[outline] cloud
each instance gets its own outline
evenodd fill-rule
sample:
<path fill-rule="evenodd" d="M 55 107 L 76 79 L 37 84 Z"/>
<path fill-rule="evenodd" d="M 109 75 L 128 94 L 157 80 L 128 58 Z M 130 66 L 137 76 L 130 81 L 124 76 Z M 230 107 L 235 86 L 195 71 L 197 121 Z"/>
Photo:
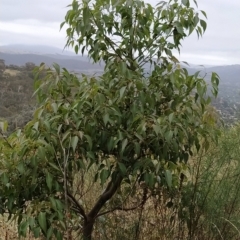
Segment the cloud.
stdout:
<path fill-rule="evenodd" d="M 34 19 L 29 19 L 27 20 L 16 20 L 9 22 L 0 22 L 0 28 L 1 36 L 0 43 L 1 45 L 14 44 L 36 44 L 57 46 L 58 47 L 63 48 L 65 43 L 65 33 L 64 29 L 59 32 L 60 26 L 58 22 L 53 22 L 46 24 L 42 24 L 42 22 Z"/>
<path fill-rule="evenodd" d="M 190 63 L 191 60 L 195 63 L 202 61 L 201 63 L 210 64 L 233 64 L 235 63 L 240 64 L 240 44 L 239 46 L 240 38 L 240 28 L 237 26 L 240 21 L 240 16 L 239 12 L 240 6 L 240 1 L 236 0 L 227 1 L 223 0 L 214 1 L 204 0 L 199 1 L 199 9 L 202 9 L 206 11 L 208 16 L 207 23 L 207 29 L 202 38 L 198 39 L 197 38 L 196 34 L 194 34 L 185 40 L 182 45 L 182 54 L 181 58 L 186 57 Z"/>
<path fill-rule="evenodd" d="M 182 61 L 186 61 L 187 58 L 187 62 L 192 64 L 196 64 L 211 65 L 217 63 L 217 65 L 227 65 L 231 64 L 237 60 L 238 59 L 230 57 L 228 58 L 224 58 L 221 53 L 214 53 L 216 52 L 209 54 L 199 54 L 193 53 L 195 54 L 188 53 L 184 53 L 179 56 L 179 60 Z"/>
<path fill-rule="evenodd" d="M 49 45 L 61 48 L 63 48 L 65 44 L 66 40 L 65 28 L 60 31 L 60 24 L 64 19 L 67 10 L 66 6 L 72 1 L 66 0 L 43 0 L 39 1 L 35 0 L 23 0 L 19 1 L 13 0 L 1 0 L 0 17 L 0 45 L 17 44 L 34 44 Z"/>
<path fill-rule="evenodd" d="M 1 0 L 0 17 L 0 45 L 9 44 L 44 44 L 63 48 L 66 41 L 65 29 L 59 32 L 59 24 L 63 21 L 67 10 L 66 6 L 71 3 L 71 0 L 43 0 L 39 1 L 35 0 Z M 219 64 L 240 64 L 240 28 L 237 26 L 240 21 L 240 13 L 239 15 L 240 4 L 240 0 L 233 0 L 229 1 L 223 0 L 212 1 L 208 0 L 198 0 L 199 8 L 207 12 L 208 17 L 207 22 L 208 26 L 203 38 L 198 39 L 196 34 L 186 38 L 182 44 L 180 59 L 197 64 L 208 64 L 212 65 Z M 145 0 L 154 5 L 161 0 Z"/>
<path fill-rule="evenodd" d="M 22 19 L 31 19 L 33 18 L 42 22 L 60 22 L 64 20 L 64 17 L 67 10 L 66 6 L 70 4 L 72 0 L 21 0 L 15 1 L 17 0 L 1 0 L 1 2 L 0 17 L 1 21 L 12 21 Z"/>

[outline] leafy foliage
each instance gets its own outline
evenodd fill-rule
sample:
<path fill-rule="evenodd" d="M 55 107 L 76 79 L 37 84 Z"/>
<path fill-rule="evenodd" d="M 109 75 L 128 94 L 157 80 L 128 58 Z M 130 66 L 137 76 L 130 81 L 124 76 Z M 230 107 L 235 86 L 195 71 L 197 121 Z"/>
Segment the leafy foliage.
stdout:
<path fill-rule="evenodd" d="M 199 14 L 190 4 L 189 0 L 180 2 L 178 1 L 170 1 L 168 2 L 162 1 L 154 8 L 149 4 L 144 3 L 144 1 L 113 1 L 103 0 L 93 1 L 87 0 L 80 3 L 74 0 L 71 6 L 73 8 L 66 13 L 65 22 L 61 23 L 61 27 L 65 24 L 69 24 L 67 31 L 68 40 L 66 45 L 74 47 L 77 54 L 80 49 L 83 55 L 86 49 L 93 61 L 97 62 L 101 60 L 110 65 L 113 64 L 113 60 L 125 62 L 132 71 L 136 68 L 140 69 L 144 63 L 148 62 L 152 63 L 155 57 L 164 63 L 168 57 L 174 62 L 178 60 L 172 54 L 173 49 L 179 49 L 181 40 L 196 30 L 198 37 L 202 35 L 206 28 L 206 22 L 199 18 Z M 206 18 L 206 13 L 202 11 L 201 12 Z"/>
<path fill-rule="evenodd" d="M 201 35 L 205 30 L 206 24 L 190 6 L 189 1 L 172 1 L 159 3 L 156 8 L 141 1 L 113 1 L 99 0 L 94 2 L 84 1 L 80 4 L 76 1 L 72 2 L 64 23 L 69 24 L 67 45 L 72 45 L 76 52 L 87 50 L 89 57 L 95 62 L 103 61 L 105 65 L 104 75 L 98 77 L 82 75 L 81 79 L 55 64 L 52 69 L 46 69 L 43 63 L 36 71 L 36 93 L 40 106 L 34 114 L 34 119 L 28 123 L 22 132 L 17 132 L 9 137 L 7 149 L 1 163 L 2 172 L 0 189 L 3 210 L 18 219 L 19 227 L 19 234 L 25 236 L 28 228 L 38 237 L 41 233 L 49 240 L 54 234 L 57 239 L 62 239 L 64 234 L 69 235 L 72 226 L 68 216 L 81 217 L 83 235 L 85 239 L 91 239 L 94 223 L 97 218 L 116 209 L 123 209 L 124 202 L 113 202 L 113 208 L 109 208 L 108 203 L 118 191 L 124 190 L 128 196 L 138 184 L 143 184 L 145 189 L 142 194 L 142 205 L 149 195 L 159 196 L 159 189 L 166 189 L 173 194 L 178 187 L 181 164 L 185 164 L 193 153 L 193 148 L 200 149 L 202 139 L 208 140 L 213 128 L 209 122 L 203 119 L 210 99 L 205 96 L 207 88 L 206 82 L 196 74 L 189 76 L 186 70 L 180 67 L 178 61 L 172 54 L 172 50 L 179 49 L 181 41 L 195 30 Z M 93 181 L 101 184 L 103 190 L 90 208 L 83 200 L 83 196 L 76 184 L 76 180 L 88 171 L 94 171 Z M 214 72 L 212 77 L 213 95 L 217 95 L 218 77 Z M 151 62 L 153 69 L 148 78 L 144 74 L 144 64 Z M 43 71 L 45 75 L 44 79 L 39 77 Z"/>

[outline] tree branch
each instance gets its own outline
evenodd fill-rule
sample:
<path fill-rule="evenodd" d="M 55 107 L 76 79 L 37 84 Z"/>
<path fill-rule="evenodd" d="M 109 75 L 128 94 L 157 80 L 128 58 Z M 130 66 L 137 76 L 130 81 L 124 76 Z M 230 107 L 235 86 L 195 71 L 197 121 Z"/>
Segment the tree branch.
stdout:
<path fill-rule="evenodd" d="M 87 220 L 87 217 L 83 207 L 82 207 L 72 194 L 68 191 L 67 193 L 68 197 L 71 201 L 76 207 L 76 208 L 81 215 L 83 216 L 84 220 Z"/>
<path fill-rule="evenodd" d="M 94 206 L 87 216 L 88 218 L 92 219 L 96 218 L 96 217 L 98 213 L 108 200 L 112 198 L 112 197 L 116 192 L 120 186 L 123 178 L 120 176 L 119 175 L 115 181 L 111 180 L 108 185 L 106 189 L 95 204 Z"/>
<path fill-rule="evenodd" d="M 117 210 L 126 211 L 132 211 L 138 208 L 143 206 L 144 205 L 146 201 L 150 196 L 146 198 L 144 202 L 143 200 L 141 203 L 134 207 L 128 208 L 124 208 L 120 206 L 116 207 L 112 209 L 98 214 L 97 217 L 113 212 Z"/>

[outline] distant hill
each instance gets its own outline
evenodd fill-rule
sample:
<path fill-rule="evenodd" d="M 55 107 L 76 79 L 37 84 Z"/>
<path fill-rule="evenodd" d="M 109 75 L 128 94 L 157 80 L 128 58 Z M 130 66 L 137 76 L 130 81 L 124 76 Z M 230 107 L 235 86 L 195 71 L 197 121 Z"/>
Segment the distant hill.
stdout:
<path fill-rule="evenodd" d="M 87 56 L 77 55 L 69 51 L 62 51 L 62 49 L 46 46 L 36 46 L 14 45 L 10 45 L 8 46 L 0 46 L 0 59 L 4 59 L 6 65 L 12 65 L 23 66 L 28 62 L 32 62 L 37 65 L 43 62 L 50 66 L 54 63 L 58 63 L 61 67 L 65 67 L 70 71 L 94 74 L 95 73 L 102 73 L 104 65 L 92 64 Z M 200 75 L 203 77 L 209 82 L 210 78 L 212 72 L 217 72 L 220 77 L 219 92 L 218 98 L 213 101 L 213 104 L 217 109 L 225 122 L 233 123 L 240 118 L 240 65 L 214 66 L 215 67 L 205 66 L 199 66 L 191 64 L 187 65 L 183 63 L 181 65 L 188 70 L 189 74 L 193 74 L 200 70 Z M 16 79 L 12 76 L 12 84 L 18 86 L 25 84 L 24 79 L 27 79 L 26 76 L 31 76 L 31 72 L 25 72 L 24 68 L 20 68 L 21 74 L 16 76 Z M 149 62 L 144 65 L 146 74 L 151 71 Z M 9 97 L 11 92 L 10 90 L 6 93 L 6 104 L 10 104 L 8 97 Z M 27 93 L 18 92 L 13 94 L 16 96 L 25 96 Z M 9 107 L 5 109 L 0 109 L 0 116 L 9 109 Z M 5 79 L 7 85 L 10 79 Z M 0 86 L 0 90 L 4 88 L 4 85 Z M 33 90 L 29 88 L 29 93 Z M 25 102 L 29 102 L 28 98 Z M 14 71 L 10 69 L 7 71 Z M 14 100 L 15 96 L 11 99 Z"/>
<path fill-rule="evenodd" d="M 223 66 L 218 66 L 207 68 L 188 68 L 188 72 L 193 75 L 195 72 L 200 70 L 200 76 L 204 77 L 207 82 L 210 82 L 211 72 L 215 72 L 219 75 L 220 79 L 219 86 L 219 91 L 217 99 L 213 99 L 212 103 L 219 113 L 224 122 L 228 125 L 234 124 L 235 122 L 240 120 L 240 65 L 227 65 Z"/>
<path fill-rule="evenodd" d="M 221 84 L 225 84 L 223 85 L 229 84 L 233 86 L 237 86 L 240 87 L 240 65 L 238 64 L 234 65 L 230 65 L 220 66 L 213 67 L 208 69 L 208 71 L 217 72 L 221 79 L 222 79 Z"/>
<path fill-rule="evenodd" d="M 103 65 L 96 64 L 92 64 L 87 56 L 76 55 L 74 52 L 54 47 L 41 45 L 22 45 L 14 45 L 0 46 L 0 59 L 4 59 L 7 66 L 11 64 L 20 66 L 25 65 L 26 62 L 32 62 L 38 65 L 43 62 L 50 66 L 54 62 L 58 63 L 62 67 L 66 67 L 67 69 L 79 72 L 84 71 L 99 71 L 103 70 Z M 203 77 L 207 74 L 206 79 L 208 80 L 211 72 L 217 72 L 221 79 L 221 84 L 229 84 L 233 85 L 238 86 L 240 85 L 240 65 L 236 65 L 216 66 L 213 67 L 209 66 L 199 66 L 191 64 L 187 65 L 183 63 L 181 65 L 186 68 L 187 68 L 190 74 L 194 74 L 195 72 L 200 70 Z M 146 71 L 149 71 L 150 65 L 147 63 L 145 66 Z"/>
<path fill-rule="evenodd" d="M 0 59 L 4 59 L 6 65 L 11 65 L 9 64 L 21 66 L 25 65 L 26 62 L 32 62 L 37 65 L 39 65 L 43 62 L 49 66 L 50 66 L 54 63 L 58 63 L 61 67 L 64 67 L 70 70 L 78 72 L 81 71 L 99 71 L 103 69 L 104 68 L 99 65 L 90 63 L 85 60 L 87 59 L 79 59 L 75 57 L 66 57 L 55 55 L 47 55 L 27 54 L 17 54 L 1 53 L 0 51 Z"/>
<path fill-rule="evenodd" d="M 204 67 L 198 66 L 200 67 L 194 67 L 190 68 L 186 67 L 187 68 L 189 73 L 193 75 L 196 71 L 200 71 L 201 76 L 205 76 L 207 73 L 207 78 L 208 80 L 212 72 L 215 72 L 220 76 L 221 80 L 221 84 L 227 84 L 240 85 L 240 64 L 236 64 L 234 65 L 228 65 L 209 67 Z"/>
<path fill-rule="evenodd" d="M 57 48 L 48 46 L 38 45 L 10 45 L 6 46 L 0 46 L 0 59 L 4 59 L 6 65 L 10 65 L 10 64 L 19 66 L 23 66 L 27 62 L 32 62 L 37 65 L 41 64 L 43 62 L 50 66 L 54 63 L 58 63 L 62 67 L 64 67 L 72 71 L 77 72 L 98 72 L 103 70 L 103 67 L 98 64 L 92 64 L 87 56 L 76 55 L 75 53 Z"/>

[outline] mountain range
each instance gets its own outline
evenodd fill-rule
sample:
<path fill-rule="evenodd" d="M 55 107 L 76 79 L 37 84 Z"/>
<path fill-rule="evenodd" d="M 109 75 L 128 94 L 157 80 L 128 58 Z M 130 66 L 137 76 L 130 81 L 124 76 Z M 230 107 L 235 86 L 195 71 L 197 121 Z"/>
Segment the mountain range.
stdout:
<path fill-rule="evenodd" d="M 94 73 L 103 71 L 104 65 L 102 64 L 93 64 L 87 56 L 77 55 L 73 52 L 68 50 L 49 46 L 39 45 L 22 45 L 12 45 L 0 46 L 0 59 L 5 60 L 5 65 L 13 65 L 22 66 L 28 62 L 32 62 L 37 65 L 43 62 L 50 66 L 54 63 L 58 63 L 59 65 L 77 73 Z M 210 66 L 200 66 L 191 64 L 187 65 L 182 62 L 182 66 L 186 68 L 190 74 L 194 74 L 196 71 L 200 71 L 201 76 L 205 76 L 206 80 L 210 81 L 210 72 L 216 72 L 220 77 L 220 95 L 223 89 L 231 88 L 235 92 L 240 90 L 240 65 Z M 148 72 L 151 64 L 146 64 L 145 68 Z"/>
<path fill-rule="evenodd" d="M 83 73 L 88 74 L 101 73 L 104 67 L 103 64 L 93 64 L 87 56 L 76 55 L 76 54 L 70 51 L 53 47 L 36 45 L 32 46 L 24 45 L 11 45 L 7 46 L 0 46 L 0 59 L 5 60 L 5 65 L 14 65 L 23 66 L 28 62 L 32 62 L 37 65 L 43 62 L 50 66 L 54 63 L 58 63 L 60 66 L 76 73 Z M 210 66 L 199 66 L 191 64 L 187 65 L 181 62 L 182 67 L 186 68 L 190 74 L 194 74 L 196 71 L 200 71 L 200 75 L 205 78 L 208 83 L 210 80 L 211 72 L 216 72 L 220 78 L 219 91 L 218 98 L 213 101 L 213 104 L 222 117 L 223 121 L 232 123 L 236 121 L 240 118 L 240 65 Z M 146 63 L 144 67 L 146 71 L 146 73 L 150 71 L 150 64 Z"/>
<path fill-rule="evenodd" d="M 0 46 L 0 59 L 5 60 L 5 65 L 13 65 L 22 66 L 26 64 L 24 63 L 31 62 L 35 64 L 35 65 L 39 65 L 43 62 L 49 66 L 50 66 L 54 63 L 58 63 L 62 67 L 64 67 L 72 71 L 77 72 L 98 72 L 103 70 L 103 66 L 96 64 L 91 63 L 91 62 L 87 56 L 76 55 L 74 52 L 68 51 L 61 49 L 53 47 L 40 45 L 34 45 L 30 46 L 26 45 L 8 45 L 4 46 Z"/>
<path fill-rule="evenodd" d="M 32 62 L 37 65 L 43 62 L 50 66 L 54 63 L 58 63 L 62 67 L 64 67 L 72 71 L 77 72 L 98 72 L 103 70 L 103 64 L 93 64 L 87 56 L 77 55 L 71 51 L 49 46 L 39 45 L 22 45 L 10 45 L 0 46 L 0 59 L 5 60 L 5 65 L 16 65 L 20 66 L 25 65 L 26 62 Z M 229 84 L 236 87 L 240 87 L 240 65 L 210 66 L 200 66 L 191 64 L 187 65 L 183 63 L 182 64 L 183 67 L 187 68 L 190 74 L 194 74 L 195 72 L 200 70 L 202 76 L 209 76 L 211 72 L 216 72 L 219 74 L 221 81 L 220 86 L 229 85 Z M 145 68 L 148 69 L 150 65 L 146 64 Z"/>

